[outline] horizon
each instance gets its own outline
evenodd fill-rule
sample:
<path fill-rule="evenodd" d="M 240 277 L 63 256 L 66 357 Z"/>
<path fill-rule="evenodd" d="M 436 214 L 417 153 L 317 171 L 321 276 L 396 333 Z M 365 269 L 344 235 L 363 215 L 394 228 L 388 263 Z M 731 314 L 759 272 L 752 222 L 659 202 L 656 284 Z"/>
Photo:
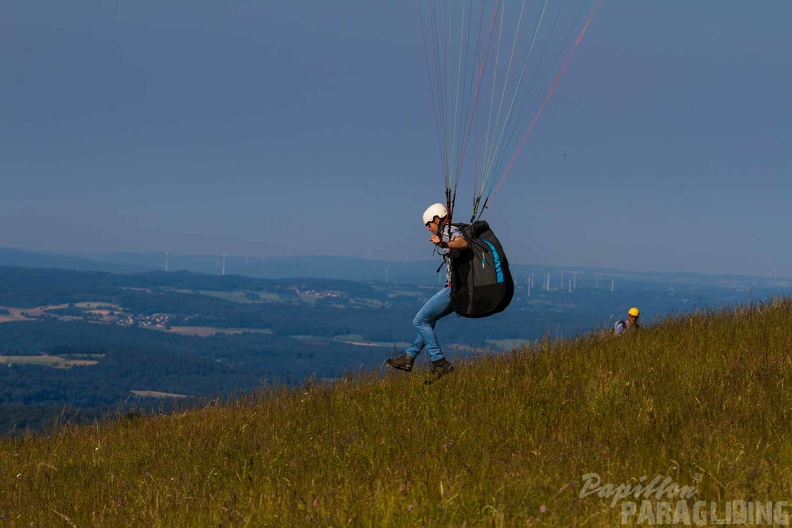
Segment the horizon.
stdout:
<path fill-rule="evenodd" d="M 662 270 L 652 269 L 640 270 L 623 268 L 529 262 L 514 262 L 510 260 L 510 267 L 533 267 L 545 270 L 550 269 L 555 271 L 572 272 L 579 275 L 604 273 L 603 280 L 614 278 L 606 275 L 646 276 L 655 275 L 679 275 L 695 277 L 713 277 L 743 279 L 756 279 L 781 283 L 792 282 L 792 277 L 747 274 L 743 273 L 723 273 L 676 270 Z M 179 268 L 165 269 L 166 251 L 127 251 L 80 253 L 35 251 L 20 248 L 0 247 L 0 251 L 11 251 L 26 254 L 50 257 L 65 257 L 100 263 L 145 267 L 149 268 L 145 272 L 159 271 L 174 272 L 182 271 L 212 275 L 212 273 L 188 268 Z M 362 256 L 348 255 L 313 254 L 292 254 L 290 255 L 266 255 L 266 259 L 277 261 L 285 261 L 301 259 L 318 259 L 325 258 L 386 264 L 407 265 L 413 264 L 419 266 L 429 263 L 437 264 L 438 258 L 430 258 L 395 260 L 388 260 Z M 256 264 L 263 255 L 227 254 L 195 254 L 168 252 L 170 258 L 218 260 L 225 257 L 230 267 L 233 261 L 248 260 Z M 133 263 L 121 260 L 105 261 L 101 259 L 124 256 L 135 257 L 157 257 L 162 260 L 161 265 Z M 232 269 L 224 275 L 235 275 L 256 277 Z M 427 277 L 433 277 L 435 268 L 427 272 Z M 17 267 L 38 268 L 24 264 Z M 3 264 L 0 259 L 0 265 L 16 266 L 9 264 Z M 124 274 L 133 272 L 110 272 Z M 67 269 L 54 266 L 58 269 Z"/>

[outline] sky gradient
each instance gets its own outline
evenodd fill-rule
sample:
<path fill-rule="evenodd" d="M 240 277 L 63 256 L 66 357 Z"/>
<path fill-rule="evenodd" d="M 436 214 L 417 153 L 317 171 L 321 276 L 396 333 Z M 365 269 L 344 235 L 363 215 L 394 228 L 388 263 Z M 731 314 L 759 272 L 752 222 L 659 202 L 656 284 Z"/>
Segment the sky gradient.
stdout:
<path fill-rule="evenodd" d="M 254 2 L 38 2 L 4 1 L 0 23 L 0 62 L 5 80 L 0 96 L 0 247 L 71 253 L 166 250 L 186 254 L 273 255 L 329 254 L 391 260 L 430 259 L 433 250 L 419 216 L 430 203 L 443 200 L 444 186 L 416 2 L 281 0 Z M 792 3 L 780 0 L 755 3 L 716 0 L 662 1 L 605 0 L 487 215 L 513 262 L 550 265 L 611 267 L 631 271 L 683 271 L 792 277 L 792 247 L 787 236 L 792 217 L 792 41 L 786 24 L 792 16 Z"/>

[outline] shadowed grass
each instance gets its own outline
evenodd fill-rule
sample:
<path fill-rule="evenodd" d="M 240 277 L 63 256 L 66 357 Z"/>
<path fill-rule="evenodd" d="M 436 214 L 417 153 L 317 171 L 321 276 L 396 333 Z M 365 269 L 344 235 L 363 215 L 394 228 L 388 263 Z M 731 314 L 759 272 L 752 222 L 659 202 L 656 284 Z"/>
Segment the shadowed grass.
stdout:
<path fill-rule="evenodd" d="M 695 501 L 788 500 L 792 485 L 792 372 L 789 355 L 792 343 L 792 300 L 775 299 L 749 306 L 674 315 L 656 323 L 650 330 L 618 338 L 592 334 L 572 340 L 547 341 L 501 354 L 454 362 L 457 370 L 434 385 L 424 385 L 422 371 L 351 374 L 333 384 L 309 382 L 298 390 L 273 389 L 198 410 L 80 427 L 64 424 L 48 435 L 0 441 L 0 516 L 10 526 L 429 526 L 612 526 L 620 523 L 620 509 L 607 498 L 580 495 L 583 474 L 597 473 L 603 483 L 638 483 L 641 476 L 661 476 L 696 489 Z"/>

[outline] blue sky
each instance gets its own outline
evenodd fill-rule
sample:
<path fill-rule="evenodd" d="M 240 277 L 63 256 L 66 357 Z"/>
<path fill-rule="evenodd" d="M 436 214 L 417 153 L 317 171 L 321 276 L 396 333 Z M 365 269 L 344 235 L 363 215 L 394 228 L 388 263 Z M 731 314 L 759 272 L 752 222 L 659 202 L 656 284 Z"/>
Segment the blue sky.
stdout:
<path fill-rule="evenodd" d="M 431 258 L 432 248 L 419 218 L 427 204 L 441 200 L 444 186 L 416 2 L 339 1 L 181 2 L 35 2 L 9 0 L 2 7 L 0 58 L 4 81 L 0 95 L 0 247 L 75 253 L 166 250 L 183 254 L 276 255 L 325 254 L 396 260 Z M 792 246 L 786 238 L 792 218 L 792 40 L 786 26 L 792 14 L 790 2 L 605 0 L 487 215 L 514 262 L 568 266 L 606 266 L 632 271 L 682 271 L 792 276 Z"/>

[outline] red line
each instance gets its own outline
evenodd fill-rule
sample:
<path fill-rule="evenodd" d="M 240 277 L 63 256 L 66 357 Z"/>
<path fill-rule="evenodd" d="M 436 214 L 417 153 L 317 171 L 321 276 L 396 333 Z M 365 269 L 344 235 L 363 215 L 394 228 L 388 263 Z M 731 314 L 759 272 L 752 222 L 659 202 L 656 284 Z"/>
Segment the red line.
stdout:
<path fill-rule="evenodd" d="M 568 56 L 565 61 L 555 80 L 527 131 L 494 191 L 492 195 L 496 194 L 519 154 L 538 119 L 542 113 L 545 106 L 548 100 L 552 94 L 571 58 L 582 39 L 582 38 L 602 3 L 604 0 L 598 0 L 593 7 L 588 19 Z"/>

